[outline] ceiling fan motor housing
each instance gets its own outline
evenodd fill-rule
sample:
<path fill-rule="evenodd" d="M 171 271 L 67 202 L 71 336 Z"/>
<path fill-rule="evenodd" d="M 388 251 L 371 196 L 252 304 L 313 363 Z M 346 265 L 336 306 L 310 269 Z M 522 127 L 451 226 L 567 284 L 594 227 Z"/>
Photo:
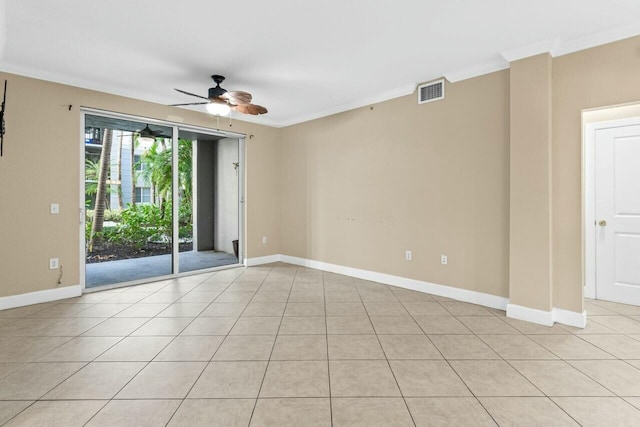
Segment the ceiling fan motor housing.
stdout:
<path fill-rule="evenodd" d="M 208 95 L 209 99 L 213 99 L 217 98 L 227 92 L 228 91 L 220 87 L 220 83 L 222 83 L 225 79 L 225 77 L 220 75 L 212 75 L 211 77 L 214 81 L 216 83 L 216 87 L 209 88 L 208 93 Z"/>
<path fill-rule="evenodd" d="M 208 94 L 208 98 L 211 99 L 215 99 L 227 92 L 228 91 L 218 86 L 210 88 L 209 87 Z"/>

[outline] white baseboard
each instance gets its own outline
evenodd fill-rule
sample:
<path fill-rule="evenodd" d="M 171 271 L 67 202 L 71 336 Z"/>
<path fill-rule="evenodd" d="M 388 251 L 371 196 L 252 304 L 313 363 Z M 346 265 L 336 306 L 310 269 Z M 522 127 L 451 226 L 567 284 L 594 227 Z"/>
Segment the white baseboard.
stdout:
<path fill-rule="evenodd" d="M 554 321 L 558 323 L 579 328 L 585 328 L 587 323 L 587 315 L 586 311 L 579 313 L 557 308 L 555 308 L 552 310 Z"/>
<path fill-rule="evenodd" d="M 359 269 L 280 254 L 244 260 L 246 266 L 253 266 L 277 262 L 282 262 L 362 279 L 445 297 L 460 301 L 472 303 L 501 310 L 506 310 L 508 317 L 531 322 L 551 327 L 555 322 L 571 326 L 582 328 L 586 327 L 586 312 L 580 313 L 554 308 L 550 311 L 539 310 L 509 303 L 509 299 L 504 297 L 442 285 L 366 270 Z"/>
<path fill-rule="evenodd" d="M 481 305 L 502 310 L 506 309 L 508 299 L 503 297 L 442 285 L 371 271 L 342 266 L 323 262 L 282 255 L 280 261 L 292 264 L 353 277 L 426 293 Z"/>
<path fill-rule="evenodd" d="M 585 328 L 587 319 L 586 312 L 581 313 L 555 308 L 550 311 L 545 311 L 522 306 L 514 304 L 507 304 L 507 317 L 531 322 L 547 326 L 551 326 L 555 323 L 559 323 L 570 326 L 581 328 Z"/>
<path fill-rule="evenodd" d="M 281 261 L 282 255 L 278 254 L 274 254 L 276 255 L 271 255 L 267 256 L 252 258 L 245 258 L 244 263 L 245 266 L 248 267 L 256 266 L 260 265 L 273 263 Z"/>
<path fill-rule="evenodd" d="M 552 311 L 545 311 L 522 306 L 515 304 L 507 304 L 507 317 L 530 322 L 547 326 L 552 326 L 554 322 Z"/>
<path fill-rule="evenodd" d="M 10 296 L 0 298 L 0 310 L 13 308 L 42 303 L 80 296 L 82 293 L 81 285 L 73 285 L 59 288 L 45 290 Z"/>

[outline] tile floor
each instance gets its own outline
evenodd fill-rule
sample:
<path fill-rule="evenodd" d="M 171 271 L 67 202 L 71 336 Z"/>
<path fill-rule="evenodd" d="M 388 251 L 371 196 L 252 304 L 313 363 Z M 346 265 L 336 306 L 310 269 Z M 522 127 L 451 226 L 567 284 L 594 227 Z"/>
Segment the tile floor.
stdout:
<path fill-rule="evenodd" d="M 0 425 L 13 426 L 328 426 L 407 426 L 562 425 L 609 426 L 640 425 L 640 307 L 597 301 L 586 301 L 589 323 L 584 330 L 561 326 L 545 327 L 505 318 L 505 312 L 328 273 L 282 264 L 243 269 L 235 269 L 95 293 L 60 302 L 0 311 Z"/>

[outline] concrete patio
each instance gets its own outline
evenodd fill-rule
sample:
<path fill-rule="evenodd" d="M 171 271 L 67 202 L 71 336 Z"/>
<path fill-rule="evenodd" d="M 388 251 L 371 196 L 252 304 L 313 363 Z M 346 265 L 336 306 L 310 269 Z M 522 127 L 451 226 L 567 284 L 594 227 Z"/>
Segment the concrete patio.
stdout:
<path fill-rule="evenodd" d="M 86 264 L 86 289 L 99 286 L 127 282 L 172 274 L 172 254 L 162 255 Z M 191 251 L 179 253 L 179 272 L 187 272 L 234 264 L 238 263 L 238 259 L 233 254 L 211 251 Z"/>

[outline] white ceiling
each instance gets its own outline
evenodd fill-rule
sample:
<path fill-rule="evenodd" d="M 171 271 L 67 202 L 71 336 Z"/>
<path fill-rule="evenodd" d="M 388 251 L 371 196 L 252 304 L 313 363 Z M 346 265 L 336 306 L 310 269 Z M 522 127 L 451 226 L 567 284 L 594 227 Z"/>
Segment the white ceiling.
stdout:
<path fill-rule="evenodd" d="M 0 70 L 165 104 L 196 101 L 174 91 L 173 87 L 204 95 L 213 84 L 209 76 L 215 73 L 227 76 L 223 88 L 252 92 L 255 103 L 268 107 L 269 113 L 251 120 L 280 127 L 412 92 L 416 84 L 443 76 L 453 81 L 507 67 L 507 60 L 545 51 L 560 54 L 640 34 L 640 0 L 375 0 L 327 0 L 310 2 L 298 0 L 254 0 L 218 1 L 192 0 L 0 0 Z"/>

